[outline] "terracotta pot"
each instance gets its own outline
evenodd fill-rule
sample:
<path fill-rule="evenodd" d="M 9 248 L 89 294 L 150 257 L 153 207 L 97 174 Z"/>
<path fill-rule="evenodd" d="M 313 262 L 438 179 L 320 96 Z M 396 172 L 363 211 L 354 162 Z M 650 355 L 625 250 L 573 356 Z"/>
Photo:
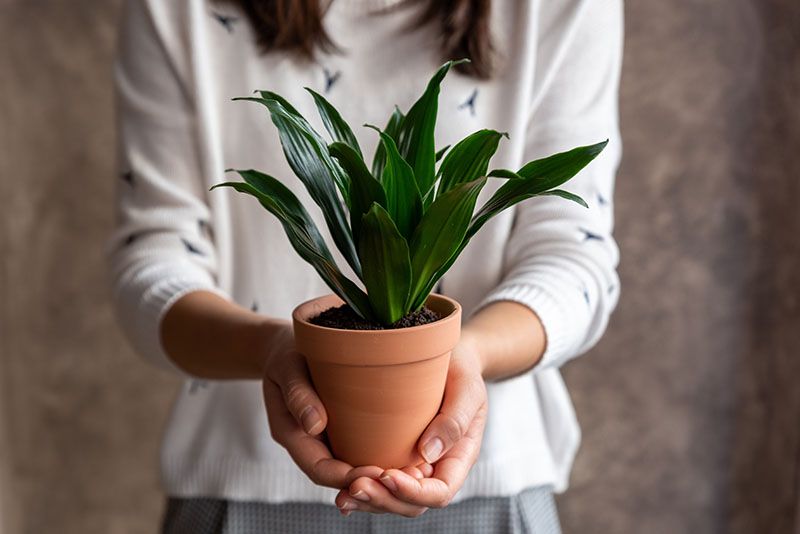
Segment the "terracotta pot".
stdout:
<path fill-rule="evenodd" d="M 439 295 L 431 295 L 425 305 L 443 316 L 438 322 L 403 329 L 362 331 L 328 328 L 311 324 L 308 320 L 329 308 L 341 305 L 342 301 L 333 294 L 302 303 L 293 312 L 294 331 L 297 349 L 306 357 L 313 383 L 328 413 L 327 435 L 334 456 L 352 465 L 374 465 L 384 468 L 399 468 L 420 463 L 422 459 L 416 449 L 417 440 L 440 408 L 451 352 L 460 338 L 461 307 L 455 300 Z"/>

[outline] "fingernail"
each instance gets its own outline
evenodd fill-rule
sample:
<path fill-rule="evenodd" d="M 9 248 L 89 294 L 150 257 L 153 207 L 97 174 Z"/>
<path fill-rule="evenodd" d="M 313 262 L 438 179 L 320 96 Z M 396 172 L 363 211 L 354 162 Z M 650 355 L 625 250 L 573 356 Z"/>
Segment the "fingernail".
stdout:
<path fill-rule="evenodd" d="M 384 485 L 386 487 L 391 491 L 394 492 L 397 490 L 397 486 L 395 482 L 391 476 L 389 475 L 385 475 L 380 477 L 380 480 Z"/>
<path fill-rule="evenodd" d="M 307 406 L 303 411 L 301 415 L 301 422 L 304 429 L 306 433 L 311 434 L 315 431 L 322 422 L 320 417 L 316 409 L 312 406 Z"/>
<path fill-rule="evenodd" d="M 367 502 L 371 499 L 370 498 L 368 494 L 362 490 L 359 490 L 354 493 L 350 493 L 351 497 L 352 497 L 363 502 Z"/>
<path fill-rule="evenodd" d="M 340 507 L 339 507 L 341 511 L 350 511 L 355 510 L 357 506 L 356 503 L 350 500 L 345 500 Z"/>
<path fill-rule="evenodd" d="M 422 453 L 425 460 L 429 463 L 433 463 L 438 460 L 443 451 L 444 445 L 440 438 L 436 437 L 428 441 L 423 447 Z"/>

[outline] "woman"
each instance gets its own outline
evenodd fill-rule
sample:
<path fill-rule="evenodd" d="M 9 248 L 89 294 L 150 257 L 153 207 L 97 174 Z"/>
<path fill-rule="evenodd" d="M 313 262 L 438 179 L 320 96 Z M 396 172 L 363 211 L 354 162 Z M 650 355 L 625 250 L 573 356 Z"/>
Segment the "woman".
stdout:
<path fill-rule="evenodd" d="M 537 0 L 494 3 L 484 0 L 336 0 L 323 8 L 317 0 L 240 0 L 235 2 L 130 0 L 125 8 L 117 70 L 121 147 L 118 229 L 111 247 L 115 300 L 123 326 L 142 355 L 191 378 L 175 404 L 162 449 L 162 480 L 170 498 L 163 532 L 434 532 L 559 532 L 552 492 L 564 490 L 580 434 L 558 367 L 596 343 L 618 298 L 617 250 L 611 234 L 613 179 L 620 152 L 617 118 L 617 90 L 621 51 L 622 16 L 620 1 Z M 510 133 L 492 163 L 505 169 L 574 146 L 612 139 L 606 151 L 568 185 L 591 204 L 589 210 L 548 197 L 523 203 L 495 218 L 470 244 L 438 289 L 462 302 L 465 315 L 462 339 L 454 352 L 441 411 L 418 442 L 427 463 L 401 470 L 349 466 L 333 458 L 320 437 L 326 426 L 326 411 L 310 384 L 303 358 L 295 352 L 289 317 L 296 304 L 329 291 L 309 266 L 292 252 L 279 224 L 255 203 L 209 187 L 224 180 L 225 167 L 265 169 L 288 185 L 309 207 L 312 202 L 285 162 L 274 128 L 260 109 L 230 99 L 266 88 L 286 96 L 306 117 L 314 117 L 313 104 L 301 88 L 307 85 L 325 94 L 350 122 L 382 124 L 395 104 L 407 110 L 441 60 L 467 56 L 473 60 L 444 81 L 436 146 L 444 146 L 483 126 Z M 368 154 L 378 141 L 373 131 L 356 131 Z"/>

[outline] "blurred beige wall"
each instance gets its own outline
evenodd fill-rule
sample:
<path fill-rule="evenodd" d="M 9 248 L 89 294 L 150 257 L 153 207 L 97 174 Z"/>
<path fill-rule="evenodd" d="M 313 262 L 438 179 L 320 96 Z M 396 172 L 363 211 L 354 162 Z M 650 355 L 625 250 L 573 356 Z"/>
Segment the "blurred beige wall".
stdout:
<path fill-rule="evenodd" d="M 559 501 L 567 532 L 662 533 L 800 533 L 800 239 L 800 161 L 796 156 L 800 143 L 800 4 L 795 0 L 683 0 L 676 2 L 636 1 L 627 2 L 627 43 L 621 95 L 625 155 L 617 185 L 617 235 L 622 251 L 622 298 L 608 334 L 592 354 L 567 366 L 566 375 L 584 431 L 584 446 L 578 458 L 571 491 Z"/>
<path fill-rule="evenodd" d="M 567 366 L 566 373 L 584 430 L 584 445 L 577 461 L 571 492 L 558 499 L 565 533 L 798 533 L 800 462 L 800 303 L 800 224 L 798 220 L 800 124 L 800 7 L 796 0 L 635 0 L 627 4 L 627 39 L 622 91 L 622 123 L 626 150 L 617 190 L 618 236 L 622 251 L 623 296 L 607 336 L 591 354 Z M 157 487 L 156 460 L 159 437 L 177 381 L 140 363 L 123 342 L 109 309 L 103 261 L 103 243 L 111 224 L 114 143 L 112 94 L 109 79 L 119 1 L 63 0 L 1 0 L 0 5 L 0 248 L 0 526 L 2 534 L 155 533 L 163 498 Z"/>
<path fill-rule="evenodd" d="M 119 1 L 66 0 L 56 1 L 3 0 L 0 4 L 0 165 L 3 192 L 0 213 L 3 236 L 2 339 L 0 406 L 5 417 L 7 442 L 1 460 L 9 474 L 0 494 L 13 497 L 10 510 L 16 513 L 18 527 L 2 534 L 118 534 L 155 532 L 162 503 L 155 469 L 159 436 L 177 382 L 141 363 L 123 341 L 110 310 L 104 263 L 104 242 L 112 223 L 111 199 L 116 180 L 114 163 L 113 93 L 109 82 Z"/>

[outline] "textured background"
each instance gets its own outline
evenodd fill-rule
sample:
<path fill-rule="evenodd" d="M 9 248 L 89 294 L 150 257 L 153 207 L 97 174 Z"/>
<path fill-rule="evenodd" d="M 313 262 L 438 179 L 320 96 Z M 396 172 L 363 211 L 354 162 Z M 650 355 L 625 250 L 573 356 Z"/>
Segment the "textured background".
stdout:
<path fill-rule="evenodd" d="M 635 0 L 627 4 L 627 39 L 622 91 L 623 128 L 626 154 L 618 182 L 618 236 L 622 250 L 623 296 L 607 336 L 593 352 L 565 369 L 584 430 L 584 446 L 578 458 L 571 491 L 559 499 L 565 533 L 800 533 L 800 302 L 800 217 L 795 206 L 800 188 L 800 10 L 798 0 Z M 119 1 L 63 0 L 0 0 L 0 348 L 0 530 L 3 534 L 74 533 L 154 533 L 161 508 L 155 465 L 158 437 L 177 382 L 140 363 L 123 342 L 110 314 L 103 265 L 103 241 L 110 227 L 114 145 L 112 96 L 109 81 Z"/>

